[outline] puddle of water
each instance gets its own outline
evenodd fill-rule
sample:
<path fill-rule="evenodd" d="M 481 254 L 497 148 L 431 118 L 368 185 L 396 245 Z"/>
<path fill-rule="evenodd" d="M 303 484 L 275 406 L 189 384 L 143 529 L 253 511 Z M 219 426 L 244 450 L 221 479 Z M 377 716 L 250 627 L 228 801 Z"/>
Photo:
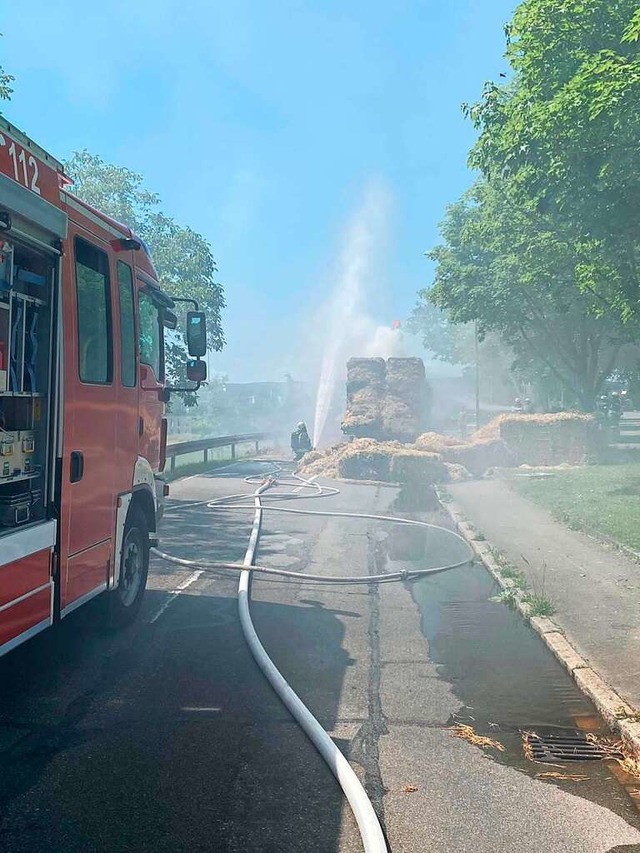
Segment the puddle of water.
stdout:
<path fill-rule="evenodd" d="M 506 605 L 490 600 L 500 592 L 497 585 L 482 565 L 472 565 L 412 583 L 409 587 L 421 613 L 421 629 L 429 644 L 429 655 L 464 706 L 451 724 L 458 722 L 469 724 L 479 733 L 498 739 L 505 747 L 505 753 L 488 752 L 493 759 L 517 768 L 533 776 L 550 771 L 585 774 L 590 778 L 582 782 L 544 780 L 605 806 L 640 827 L 640 814 L 616 779 L 615 769 L 600 761 L 566 763 L 560 767 L 527 761 L 522 750 L 521 730 L 554 731 L 563 728 L 608 733 L 590 700 L 585 698 L 569 675 L 520 616 Z M 390 531 L 385 541 L 390 570 L 437 566 L 460 559 L 465 547 L 441 533 L 399 527 Z"/>
<path fill-rule="evenodd" d="M 489 600 L 500 591 L 486 571 L 480 566 L 473 566 L 425 579 L 413 585 L 412 591 L 421 613 L 421 628 L 428 640 L 432 661 L 441 665 L 443 678 L 451 682 L 467 706 L 473 707 L 477 719 L 500 723 L 504 727 L 529 728 L 555 726 L 575 727 L 574 717 L 593 714 L 593 708 L 561 666 L 521 618 L 506 606 Z"/>

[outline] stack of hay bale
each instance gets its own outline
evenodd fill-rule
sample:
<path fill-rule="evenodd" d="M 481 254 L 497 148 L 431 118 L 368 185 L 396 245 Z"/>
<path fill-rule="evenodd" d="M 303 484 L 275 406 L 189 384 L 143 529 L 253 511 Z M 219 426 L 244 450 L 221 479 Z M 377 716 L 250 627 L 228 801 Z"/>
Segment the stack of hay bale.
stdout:
<path fill-rule="evenodd" d="M 366 437 L 378 440 L 382 439 L 382 407 L 386 391 L 386 364 L 383 358 L 352 358 L 347 364 L 347 410 L 342 422 L 342 432 L 357 437 Z"/>
<path fill-rule="evenodd" d="M 427 386 L 423 361 L 418 358 L 391 358 L 386 362 L 381 358 L 352 358 L 347 365 L 347 410 L 342 423 L 342 431 L 348 435 L 371 438 L 379 441 L 386 440 L 406 442 L 412 442 L 424 431 L 427 400 Z"/>
<path fill-rule="evenodd" d="M 446 479 L 446 470 L 438 455 L 410 446 L 424 430 L 427 402 L 427 386 L 423 361 L 418 358 L 391 358 L 386 361 L 381 358 L 352 358 L 347 365 L 347 410 L 342 423 L 342 431 L 356 439 L 341 452 L 338 462 L 338 473 L 343 478 L 398 482 L 410 487 L 424 502 L 424 491 L 435 483 Z"/>
<path fill-rule="evenodd" d="M 509 446 L 518 464 L 551 466 L 563 463 L 580 464 L 591 456 L 596 456 L 602 451 L 603 432 L 599 430 L 596 419 L 591 415 L 580 413 L 567 413 L 509 416 L 502 417 L 500 424 L 500 434 L 503 441 Z"/>
<path fill-rule="evenodd" d="M 489 438 L 476 440 L 474 436 L 470 441 L 465 442 L 433 433 L 426 433 L 418 437 L 415 446 L 422 450 L 438 453 L 444 462 L 461 467 L 476 476 L 480 476 L 492 467 L 505 467 L 513 464 L 513 455 L 503 440 Z"/>
<path fill-rule="evenodd" d="M 386 365 L 386 394 L 382 407 L 382 428 L 385 437 L 407 443 L 414 442 L 425 428 L 426 400 L 426 381 L 424 364 L 420 358 L 389 358 Z"/>
<path fill-rule="evenodd" d="M 444 482 L 483 476 L 489 469 L 522 465 L 537 466 L 583 463 L 598 452 L 602 434 L 594 417 L 580 413 L 543 414 L 502 414 L 475 433 L 466 441 L 432 432 L 423 433 L 409 443 L 361 436 L 323 451 L 314 451 L 306 455 L 299 469 L 304 476 L 323 476 L 397 483 L 402 487 L 401 492 L 413 506 L 421 505 L 427 508 L 433 496 L 433 486 Z M 349 372 L 356 380 L 349 392 L 353 404 L 343 424 L 344 431 L 377 429 L 382 437 L 385 429 L 406 430 L 412 413 L 405 408 L 393 423 L 386 405 L 388 395 L 381 390 L 381 359 L 375 359 L 376 366 L 356 364 L 360 371 Z M 368 384 L 359 385 L 367 376 L 375 374 L 375 392 L 368 395 Z M 372 362 L 368 358 L 353 362 Z M 409 381 L 403 389 L 409 391 Z M 384 386 L 386 392 L 387 367 Z"/>

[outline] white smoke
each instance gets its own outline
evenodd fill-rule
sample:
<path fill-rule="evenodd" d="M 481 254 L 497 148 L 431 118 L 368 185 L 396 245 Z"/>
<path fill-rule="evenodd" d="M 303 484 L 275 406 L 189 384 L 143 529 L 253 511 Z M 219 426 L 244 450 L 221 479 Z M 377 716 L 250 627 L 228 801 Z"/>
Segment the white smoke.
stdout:
<path fill-rule="evenodd" d="M 397 329 L 387 326 L 377 326 L 373 330 L 367 337 L 359 354 L 365 357 L 381 357 L 386 359 L 392 357 L 404 357 L 406 353 L 402 334 L 399 328 Z"/>

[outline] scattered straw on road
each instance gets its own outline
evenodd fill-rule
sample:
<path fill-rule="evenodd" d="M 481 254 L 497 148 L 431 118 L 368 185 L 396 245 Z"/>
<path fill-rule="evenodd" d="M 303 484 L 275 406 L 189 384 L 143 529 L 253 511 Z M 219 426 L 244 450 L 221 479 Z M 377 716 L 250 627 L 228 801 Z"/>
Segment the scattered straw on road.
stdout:
<path fill-rule="evenodd" d="M 457 724 L 450 728 L 451 733 L 456 737 L 460 738 L 474 745 L 484 748 L 491 748 L 502 752 L 506 751 L 504 745 L 497 741 L 491 738 L 477 734 L 472 726 L 464 724 Z"/>

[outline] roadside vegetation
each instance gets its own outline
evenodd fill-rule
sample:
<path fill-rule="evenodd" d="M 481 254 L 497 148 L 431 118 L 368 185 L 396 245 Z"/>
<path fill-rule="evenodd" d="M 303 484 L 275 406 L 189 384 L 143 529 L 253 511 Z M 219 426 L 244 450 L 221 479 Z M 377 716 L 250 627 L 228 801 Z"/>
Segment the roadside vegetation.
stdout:
<path fill-rule="evenodd" d="M 511 482 L 519 494 L 546 508 L 558 519 L 571 528 L 610 539 L 640 553 L 640 465 L 636 464 L 593 466 L 562 471 L 546 478 L 517 478 Z"/>
<path fill-rule="evenodd" d="M 207 316 L 207 342 L 209 351 L 220 351 L 225 343 L 221 314 L 225 306 L 223 286 L 217 281 L 217 268 L 211 247 L 205 237 L 187 226 L 182 226 L 162 210 L 159 196 L 145 187 L 143 176 L 123 166 L 106 163 L 99 156 L 85 150 L 74 153 L 64 164 L 66 173 L 72 180 L 71 191 L 86 202 L 98 208 L 131 228 L 149 247 L 160 282 L 168 294 L 181 298 L 196 299 Z M 166 337 L 165 352 L 167 376 L 171 384 L 185 386 L 186 382 L 185 364 L 188 357 L 185 344 L 180 333 Z M 197 404 L 196 395 L 188 393 L 179 393 L 182 404 L 190 407 Z M 178 303 L 174 309 L 179 316 L 185 310 L 183 304 Z"/>
<path fill-rule="evenodd" d="M 7 73 L 1 65 L 0 68 L 0 100 L 10 100 L 13 90 L 11 85 L 14 80 L 13 76 Z"/>
<path fill-rule="evenodd" d="M 179 299 L 173 308 L 179 318 L 178 328 L 184 328 L 187 306 L 182 300 L 197 300 L 207 317 L 207 347 L 209 351 L 221 351 L 226 343 L 222 323 L 222 313 L 226 305 L 223 285 L 217 281 L 217 267 L 212 248 L 205 237 L 188 226 L 183 226 L 162 210 L 160 197 L 145 186 L 143 176 L 124 166 L 108 163 L 86 149 L 74 152 L 63 163 L 66 176 L 71 180 L 71 190 L 76 196 L 132 229 L 150 251 L 160 283 L 168 294 Z M 168 383 L 177 387 L 190 387 L 186 375 L 187 347 L 182 334 L 178 331 L 165 337 L 165 370 Z M 0 102 L 11 100 L 15 78 L 0 64 Z M 174 394 L 173 407 L 189 409 L 198 405 L 198 395 L 189 391 L 179 391 Z"/>
<path fill-rule="evenodd" d="M 489 549 L 493 560 L 497 564 L 500 577 L 509 584 L 499 592 L 492 600 L 514 608 L 519 604 L 524 604 L 528 606 L 530 615 L 539 617 L 543 616 L 550 617 L 555 613 L 556 609 L 552 602 L 546 597 L 545 592 L 546 564 L 542 568 L 542 575 L 539 583 L 533 582 L 534 589 L 530 589 L 529 580 L 523 571 L 517 569 L 510 564 L 506 556 L 502 551 L 492 547 Z M 533 570 L 529 563 L 525 560 L 529 567 Z"/>
<path fill-rule="evenodd" d="M 640 135 L 640 16 L 637 1 L 523 0 L 506 29 L 506 64 L 499 82 L 486 82 L 480 100 L 463 108 L 479 134 L 468 160 L 479 176 L 473 186 L 447 209 L 441 228 L 442 242 L 428 253 L 435 266 L 432 286 L 420 292 L 411 323 L 428 348 L 444 360 L 469 365 L 477 362 L 483 378 L 510 388 L 531 387 L 538 408 L 570 407 L 590 411 L 612 377 L 627 384 L 633 397 L 640 389 L 640 266 L 640 175 L 637 141 Z"/>

